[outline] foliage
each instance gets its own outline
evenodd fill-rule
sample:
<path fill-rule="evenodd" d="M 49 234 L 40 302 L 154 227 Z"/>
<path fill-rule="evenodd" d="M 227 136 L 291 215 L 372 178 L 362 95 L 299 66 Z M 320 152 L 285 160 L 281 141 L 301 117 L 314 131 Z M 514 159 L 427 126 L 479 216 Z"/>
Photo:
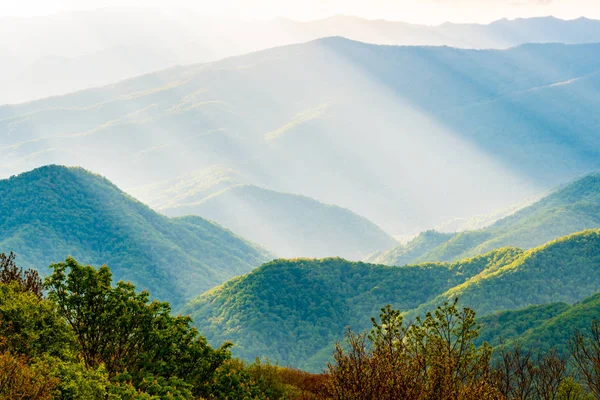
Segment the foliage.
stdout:
<path fill-rule="evenodd" d="M 512 350 L 501 349 L 495 363 L 493 378 L 496 386 L 506 399 L 529 399 L 554 400 L 560 391 L 561 386 L 569 376 L 567 372 L 567 360 L 552 351 L 535 359 L 531 352 L 524 351 L 516 345 Z"/>
<path fill-rule="evenodd" d="M 496 311 L 520 308 L 532 305 L 558 302 L 575 303 L 595 293 L 599 288 L 597 283 L 600 279 L 600 230 L 590 230 L 567 236 L 526 252 L 513 261 L 495 270 L 486 270 L 440 295 L 410 312 L 410 315 L 418 315 L 435 308 L 437 304 L 459 297 L 463 305 L 475 308 L 482 316 Z"/>
<path fill-rule="evenodd" d="M 266 362 L 257 359 L 254 363 L 247 365 L 246 370 L 250 377 L 255 382 L 262 393 L 269 399 L 311 400 L 319 398 L 326 392 L 326 387 L 329 377 L 325 374 L 313 374 L 297 369 L 283 367 Z"/>
<path fill-rule="evenodd" d="M 596 398 L 600 398 L 600 321 L 596 319 L 593 322 L 589 331 L 589 335 L 585 335 L 581 332 L 576 333 L 570 342 L 570 347 L 574 362 L 579 372 L 583 382 L 587 388 Z"/>
<path fill-rule="evenodd" d="M 455 302 L 440 307 L 433 313 L 410 325 L 404 324 L 401 313 L 389 307 L 382 309 L 379 323 L 373 319 L 373 327 L 369 334 L 355 334 L 349 331 L 346 337 L 347 350 L 338 343 L 334 354 L 335 362 L 329 365 L 330 378 L 329 393 L 333 399 L 457 399 L 500 398 L 494 386 L 489 384 L 490 378 L 489 363 L 492 349 L 485 345 L 477 348 L 473 342 L 478 330 L 473 311 L 468 309 L 458 310 Z"/>
<path fill-rule="evenodd" d="M 76 400 L 80 399 L 97 400 L 106 400 L 109 388 L 111 387 L 111 383 L 104 367 L 102 366 L 96 369 L 88 368 L 82 363 L 74 359 L 68 360 L 63 360 L 59 358 L 46 356 L 42 359 L 50 366 L 49 375 L 58 381 L 57 389 L 60 394 L 60 400 Z M 113 396 L 108 399 L 113 400 Z"/>
<path fill-rule="evenodd" d="M 49 365 L 43 362 L 29 363 L 27 357 L 23 355 L 14 355 L 9 352 L 0 352 L 0 399 L 52 400 L 56 392 L 58 380 L 49 374 Z"/>
<path fill-rule="evenodd" d="M 136 293 L 134 285 L 120 281 L 113 288 L 111 271 L 105 266 L 98 269 L 78 264 L 73 258 L 68 258 L 65 262 L 51 265 L 53 272 L 46 280 L 45 284 L 49 291 L 49 298 L 57 304 L 59 314 L 67 321 L 74 333 L 82 359 L 88 369 L 105 368 L 109 378 L 132 383 L 136 387 L 151 394 L 164 395 L 168 392 L 179 393 L 185 397 L 202 394 L 218 368 L 230 357 L 227 344 L 214 351 L 191 325 L 190 317 L 171 316 L 169 303 L 149 302 L 149 292 Z"/>
<path fill-rule="evenodd" d="M 214 350 L 192 325 L 189 317 L 171 316 L 169 304 L 151 300 L 148 292 L 137 292 L 132 284 L 120 281 L 113 286 L 111 271 L 105 266 L 98 269 L 80 264 L 71 257 L 64 262 L 51 265 L 53 272 L 44 282 L 50 296 L 39 298 L 36 292 L 24 291 L 22 284 L 30 272 L 16 269 L 11 280 L 0 285 L 0 398 L 47 399 L 147 400 L 174 399 L 272 399 L 307 400 L 316 398 L 315 389 L 323 386 L 323 380 L 310 374 L 259 362 L 249 365 L 231 358 L 228 342 Z"/>
<path fill-rule="evenodd" d="M 479 318 L 482 327 L 480 339 L 488 342 L 496 347 L 504 345 L 516 345 L 524 349 L 534 349 L 539 353 L 547 352 L 553 349 L 564 355 L 569 354 L 569 339 L 578 331 L 584 331 L 592 324 L 593 320 L 600 317 L 600 292 L 571 305 L 563 303 L 554 303 L 545 305 L 533 306 L 518 310 L 501 312 Z"/>
<path fill-rule="evenodd" d="M 376 314 L 376 308 L 387 304 L 406 311 L 404 316 L 410 320 L 436 309 L 437 305 L 459 298 L 462 305 L 478 311 L 482 317 L 481 343 L 486 340 L 494 347 L 505 341 L 517 340 L 525 348 L 539 347 L 544 352 L 555 346 L 562 355 L 566 352 L 564 345 L 575 330 L 583 328 L 597 313 L 594 299 L 583 300 L 600 289 L 600 231 L 584 231 L 525 252 L 510 247 L 455 263 L 430 263 L 401 267 L 385 267 L 336 259 L 314 260 L 277 260 L 208 292 L 189 303 L 186 309 L 193 317 L 196 325 L 212 343 L 233 341 L 233 354 L 247 360 L 263 357 L 318 373 L 326 361 L 330 360 L 334 342 L 342 337 L 347 326 L 358 332 L 370 325 L 366 316 Z M 568 304 L 582 302 L 571 309 Z M 508 311 L 504 314 L 492 314 L 500 311 Z"/>
<path fill-rule="evenodd" d="M 43 295 L 43 283 L 37 271 L 29 269 L 24 271 L 16 266 L 15 261 L 16 255 L 12 252 L 8 255 L 1 253 L 0 256 L 0 284 L 6 284 L 15 283 L 25 292 L 29 292 L 35 295 L 38 299 L 42 299 Z"/>
<path fill-rule="evenodd" d="M 61 357 L 66 357 L 72 352 L 72 334 L 65 323 L 56 312 L 56 308 L 53 302 L 43 299 L 39 299 L 36 294 L 29 292 L 23 292 L 21 287 L 14 282 L 10 284 L 0 284 L 0 335 L 5 338 L 2 347 L 16 353 L 30 357 L 41 357 L 45 354 Z"/>

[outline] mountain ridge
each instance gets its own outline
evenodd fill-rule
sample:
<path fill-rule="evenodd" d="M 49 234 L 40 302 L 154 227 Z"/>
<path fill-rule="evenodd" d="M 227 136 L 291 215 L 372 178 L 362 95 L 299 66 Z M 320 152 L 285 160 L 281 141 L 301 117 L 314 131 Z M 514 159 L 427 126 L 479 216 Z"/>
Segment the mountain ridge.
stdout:
<path fill-rule="evenodd" d="M 183 203 L 175 207 L 160 210 L 168 216 L 201 215 L 273 251 L 280 256 L 285 258 L 308 257 L 324 258 L 334 256 L 358 260 L 375 251 L 387 248 L 397 242 L 380 228 L 367 219 L 341 207 L 321 203 L 309 197 L 273 191 L 249 184 L 239 184 L 222 189 L 197 202 L 191 203 Z"/>
<path fill-rule="evenodd" d="M 239 274 L 246 272 L 271 258 L 268 252 L 215 224 L 199 217 L 188 219 L 170 219 L 155 212 L 129 195 L 120 191 L 118 187 L 100 175 L 90 173 L 83 169 L 50 165 L 0 181 L 1 203 L 0 232 L 0 251 L 15 251 L 20 265 L 35 268 L 44 275 L 49 264 L 64 260 L 69 254 L 83 263 L 97 265 L 108 264 L 117 279 L 129 280 L 161 299 L 170 301 L 175 307 L 198 293 Z"/>

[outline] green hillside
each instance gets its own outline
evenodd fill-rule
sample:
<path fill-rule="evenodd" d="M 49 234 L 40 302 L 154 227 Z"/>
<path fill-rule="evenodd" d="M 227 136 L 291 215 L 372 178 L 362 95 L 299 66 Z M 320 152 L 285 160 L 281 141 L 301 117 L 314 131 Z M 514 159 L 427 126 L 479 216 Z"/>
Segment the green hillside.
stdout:
<path fill-rule="evenodd" d="M 512 261 L 520 255 L 520 250 L 505 249 L 458 263 L 444 264 L 434 263 L 408 267 L 393 267 L 349 262 L 338 258 L 321 260 L 300 259 L 296 260 L 277 260 L 263 266 L 248 275 L 234 279 L 202 295 L 188 304 L 187 309 L 201 332 L 214 343 L 230 340 L 235 343 L 234 353 L 249 360 L 259 356 L 293 366 L 315 370 L 322 368 L 331 355 L 332 342 L 341 337 L 346 326 L 361 329 L 368 326 L 370 317 L 377 314 L 382 305 L 391 304 L 404 310 L 409 310 L 487 269 L 495 269 Z"/>
<path fill-rule="evenodd" d="M 268 252 L 213 223 L 198 217 L 171 219 L 159 214 L 122 192 L 108 180 L 79 168 L 46 166 L 0 182 L 0 252 L 15 251 L 20 266 L 37 268 L 43 275 L 51 263 L 63 260 L 70 255 L 87 264 L 100 265 L 105 263 L 111 267 L 117 279 L 129 280 L 141 288 L 148 289 L 158 298 L 179 305 L 196 295 L 237 275 L 246 273 L 270 258 Z"/>
<path fill-rule="evenodd" d="M 302 257 L 312 257 L 321 258 L 337 256 L 353 260 L 358 260 L 375 251 L 394 246 L 397 242 L 372 222 L 346 209 L 321 203 L 313 199 L 302 196 L 276 192 L 251 185 L 236 185 L 215 194 L 201 201 L 161 210 L 168 216 L 199 215 L 214 221 L 240 235 L 259 244 L 285 258 Z"/>
<path fill-rule="evenodd" d="M 369 317 L 377 314 L 379 308 L 387 304 L 404 311 L 409 320 L 458 297 L 462 305 L 471 307 L 481 316 L 503 310 L 517 309 L 527 306 L 561 302 L 572 304 L 600 291 L 600 231 L 585 231 L 555 241 L 526 252 L 512 248 L 506 248 L 473 258 L 451 263 L 427 263 L 413 266 L 391 267 L 349 262 L 339 259 L 274 261 L 245 276 L 237 278 L 202 295 L 188 304 L 187 308 L 201 331 L 214 343 L 231 340 L 236 343 L 235 354 L 248 359 L 263 356 L 282 363 L 313 370 L 319 370 L 331 354 L 331 342 L 341 338 L 346 326 L 359 330 L 369 327 Z M 524 321 L 513 328 L 518 335 L 535 326 L 535 322 Z M 501 328 L 495 328 L 498 337 L 511 335 Z M 559 311 L 542 310 L 539 317 L 555 314 Z"/>
<path fill-rule="evenodd" d="M 485 253 L 493 249 L 509 246 L 528 249 L 541 245 L 556 238 L 584 230 L 600 227 L 600 174 L 591 174 L 559 189 L 537 202 L 509 216 L 482 230 L 464 232 L 452 235 L 427 232 L 421 235 L 407 245 L 401 246 L 378 255 L 371 261 L 387 265 L 402 265 L 410 263 L 429 261 L 450 261 Z"/>

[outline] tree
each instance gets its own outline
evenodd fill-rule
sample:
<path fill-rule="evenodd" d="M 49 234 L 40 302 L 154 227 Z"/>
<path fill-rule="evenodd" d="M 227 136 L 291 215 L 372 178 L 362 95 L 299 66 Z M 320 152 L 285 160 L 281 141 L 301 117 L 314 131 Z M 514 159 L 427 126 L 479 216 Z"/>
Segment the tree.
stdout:
<path fill-rule="evenodd" d="M 73 351 L 73 338 L 72 333 L 63 319 L 57 314 L 55 304 L 51 301 L 44 299 L 39 299 L 36 294 L 29 291 L 24 291 L 17 281 L 5 284 L 0 284 L 0 333 L 5 339 L 2 349 L 32 358 L 48 355 L 65 358 Z"/>
<path fill-rule="evenodd" d="M 16 266 L 15 261 L 16 255 L 11 252 L 8 256 L 4 253 L 0 253 L 0 284 L 17 283 L 21 290 L 27 292 L 31 293 L 41 300 L 43 297 L 43 283 L 36 270 L 28 269 L 24 271 Z"/>
<path fill-rule="evenodd" d="M 559 390 L 564 381 L 569 378 L 567 371 L 567 362 L 566 357 L 559 355 L 556 351 L 552 350 L 546 354 L 542 355 L 538 358 L 538 365 L 535 386 L 536 393 L 539 399 L 544 400 L 556 400 L 559 394 Z"/>
<path fill-rule="evenodd" d="M 468 308 L 458 309 L 458 298 L 452 303 L 446 303 L 438 308 L 432 313 L 428 313 L 424 320 L 417 318 L 416 323 L 411 326 L 408 337 L 408 344 L 411 348 L 422 374 L 426 377 L 426 398 L 435 399 L 459 399 L 498 398 L 499 394 L 490 382 L 491 371 L 489 366 L 492 353 L 491 347 L 485 343 L 479 347 L 475 346 L 474 341 L 477 337 L 480 328 L 475 319 L 475 312 Z"/>
<path fill-rule="evenodd" d="M 510 351 L 503 349 L 499 355 L 499 360 L 495 362 L 494 369 L 494 377 L 496 385 L 498 389 L 506 399 L 510 400 L 514 399 L 523 400 L 533 399 L 535 395 L 535 383 L 537 371 L 531 352 L 522 350 L 519 346 L 516 346 Z"/>
<path fill-rule="evenodd" d="M 495 399 L 501 397 L 491 382 L 489 364 L 492 350 L 485 344 L 478 348 L 473 343 L 479 328 L 474 319 L 475 313 L 469 309 L 458 310 L 456 300 L 453 304 L 446 303 L 433 313 L 428 313 L 424 319 L 417 318 L 413 325 L 404 324 L 401 313 L 388 306 L 381 311 L 380 323 L 373 319 L 373 327 L 369 334 L 355 334 L 349 330 L 346 335 L 345 346 L 337 343 L 334 353 L 334 363 L 328 365 L 330 374 L 329 393 L 335 399 L 481 399 Z"/>
<path fill-rule="evenodd" d="M 57 304 L 59 312 L 73 330 L 83 361 L 87 368 L 93 369 L 104 366 L 111 380 L 125 384 L 130 383 L 136 387 L 159 395 L 170 388 L 183 393 L 187 390 L 195 396 L 206 396 L 218 368 L 231 357 L 228 350 L 230 343 L 214 350 L 191 324 L 191 318 L 171 315 L 169 304 L 150 300 L 148 291 L 137 292 L 131 283 L 119 282 L 113 288 L 111 271 L 106 266 L 96 269 L 78 264 L 73 258 L 68 258 L 65 262 L 51 265 L 53 272 L 44 282 L 49 292 L 49 298 Z"/>
<path fill-rule="evenodd" d="M 600 321 L 594 320 L 590 329 L 590 335 L 587 336 L 580 332 L 577 332 L 570 341 L 570 348 L 572 357 L 584 384 L 587 388 L 596 398 L 600 398 Z"/>

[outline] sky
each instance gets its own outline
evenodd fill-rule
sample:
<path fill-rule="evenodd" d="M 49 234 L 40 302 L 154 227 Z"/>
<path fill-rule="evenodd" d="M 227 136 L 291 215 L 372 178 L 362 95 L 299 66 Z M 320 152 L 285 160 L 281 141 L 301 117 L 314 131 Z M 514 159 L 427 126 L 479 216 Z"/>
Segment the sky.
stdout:
<path fill-rule="evenodd" d="M 371 19 L 384 19 L 426 24 L 438 24 L 448 21 L 486 23 L 503 18 L 515 18 L 553 15 L 560 18 L 571 19 L 582 17 L 600 19 L 600 0 L 14 0 L 1 0 L 0 5 L 0 16 L 18 16 L 22 17 L 53 14 L 62 11 L 85 10 L 109 7 L 156 7 L 190 9 L 196 12 L 211 16 L 230 17 L 250 19 L 268 19 L 283 17 L 298 20 L 313 20 L 339 14 L 353 15 Z"/>

